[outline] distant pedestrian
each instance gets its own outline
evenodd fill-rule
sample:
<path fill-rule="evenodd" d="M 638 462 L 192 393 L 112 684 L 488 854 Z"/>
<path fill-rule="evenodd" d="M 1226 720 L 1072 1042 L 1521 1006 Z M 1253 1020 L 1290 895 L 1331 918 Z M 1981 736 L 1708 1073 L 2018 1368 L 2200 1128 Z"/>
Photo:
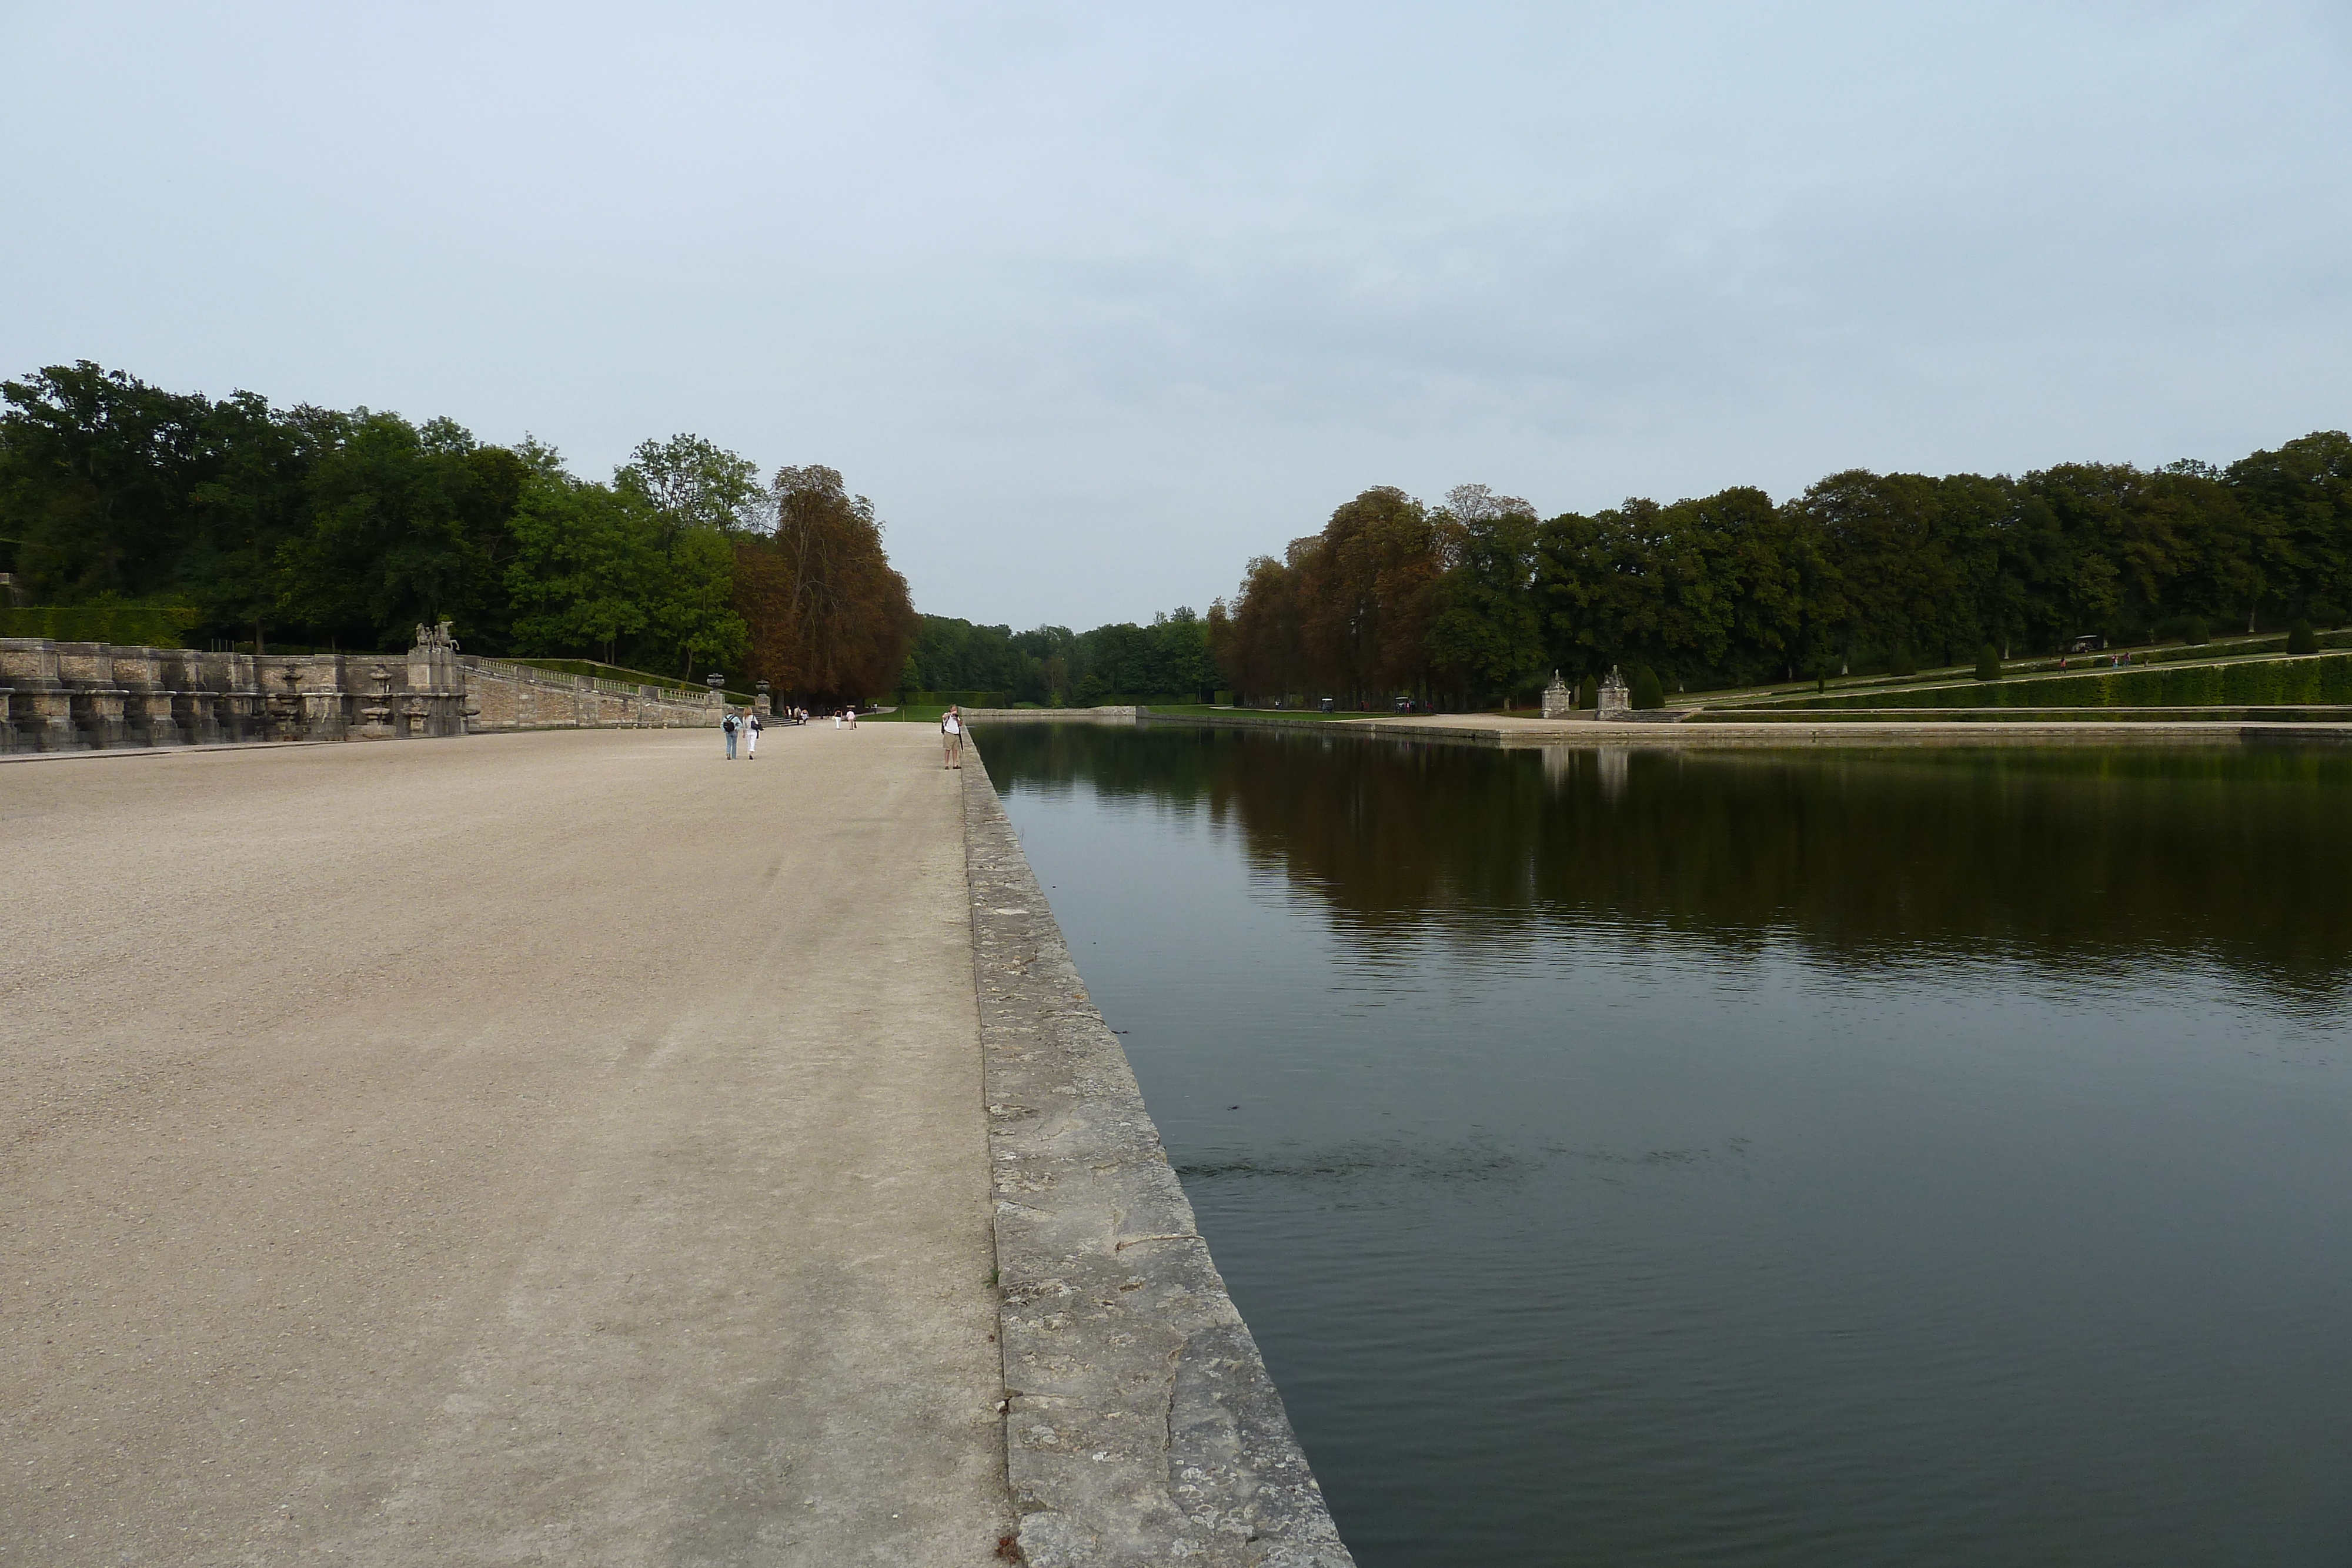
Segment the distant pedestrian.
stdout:
<path fill-rule="evenodd" d="M 857 712 L 854 705 L 844 710 L 848 729 L 855 730 L 856 727 Z"/>
<path fill-rule="evenodd" d="M 755 759 L 757 741 L 763 728 L 762 722 L 758 713 L 754 712 L 747 716 L 745 722 L 746 738 L 746 759 Z"/>
<path fill-rule="evenodd" d="M 726 759 L 732 760 L 737 757 L 739 720 L 731 709 L 723 718 L 721 727 L 724 731 Z"/>
<path fill-rule="evenodd" d="M 962 742 L 962 724 L 958 707 L 951 704 L 941 719 L 941 731 L 943 738 L 943 767 L 960 768 Z"/>

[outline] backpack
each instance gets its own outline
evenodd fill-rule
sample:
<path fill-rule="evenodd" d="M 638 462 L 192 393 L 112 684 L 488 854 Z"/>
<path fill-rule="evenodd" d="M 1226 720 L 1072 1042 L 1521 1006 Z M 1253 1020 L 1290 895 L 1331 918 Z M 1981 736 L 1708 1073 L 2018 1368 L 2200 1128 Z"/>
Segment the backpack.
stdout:
<path fill-rule="evenodd" d="M 736 732 L 739 727 L 737 718 L 733 715 L 729 715 L 724 718 L 722 727 L 730 734 Z"/>

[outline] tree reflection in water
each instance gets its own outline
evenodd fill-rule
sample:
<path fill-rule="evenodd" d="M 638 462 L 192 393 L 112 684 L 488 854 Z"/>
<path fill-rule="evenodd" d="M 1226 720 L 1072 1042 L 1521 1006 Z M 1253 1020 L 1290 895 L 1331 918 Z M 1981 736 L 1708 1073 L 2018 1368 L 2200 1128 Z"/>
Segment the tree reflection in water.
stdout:
<path fill-rule="evenodd" d="M 981 748 L 1001 789 L 1055 792 L 1082 783 L 1100 794 L 1198 811 L 1243 837 L 1251 865 L 1322 900 L 1339 929 L 1368 944 L 1441 929 L 1473 941 L 1598 923 L 1634 936 L 1668 934 L 1742 949 L 1791 938 L 1818 960 L 1861 968 L 2000 958 L 2073 975 L 2158 957 L 2217 961 L 2296 1012 L 2339 1002 L 2352 962 L 2351 755 L 2287 747 L 1738 752 L 1562 747 L 1511 751 L 1328 735 L 1163 726 L 1038 725 L 984 728 Z"/>

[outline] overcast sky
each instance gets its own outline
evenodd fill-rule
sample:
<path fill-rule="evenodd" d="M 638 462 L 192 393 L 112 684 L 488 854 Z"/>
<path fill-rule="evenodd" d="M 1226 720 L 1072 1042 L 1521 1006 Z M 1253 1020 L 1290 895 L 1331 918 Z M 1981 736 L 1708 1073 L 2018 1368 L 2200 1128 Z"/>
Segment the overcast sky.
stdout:
<path fill-rule="evenodd" d="M 1673 4 L 701 5 L 0 4 L 0 373 L 87 357 L 171 388 L 454 416 L 488 442 L 536 434 L 600 477 L 641 438 L 696 431 L 763 464 L 830 464 L 877 504 L 920 609 L 993 622 L 1087 625 L 1208 601 L 1364 486 L 1390 483 L 1428 498 L 1476 480 L 1555 512 L 1755 483 L 1781 497 L 1835 469 L 2018 472 L 2062 459 L 2221 459 L 2352 420 L 2352 6 L 2336 4 Z"/>

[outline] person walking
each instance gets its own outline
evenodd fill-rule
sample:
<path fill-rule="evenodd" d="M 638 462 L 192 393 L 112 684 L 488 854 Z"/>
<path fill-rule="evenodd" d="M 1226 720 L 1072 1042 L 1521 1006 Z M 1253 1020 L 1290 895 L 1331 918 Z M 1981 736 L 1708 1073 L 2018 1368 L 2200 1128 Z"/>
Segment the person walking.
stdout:
<path fill-rule="evenodd" d="M 962 742 L 962 724 L 958 707 L 951 704 L 940 721 L 943 739 L 943 767 L 960 768 Z"/>
<path fill-rule="evenodd" d="M 747 716 L 745 722 L 746 759 L 755 759 L 757 741 L 763 728 L 762 721 L 755 711 Z"/>
<path fill-rule="evenodd" d="M 721 727 L 724 732 L 726 759 L 734 760 L 737 755 L 739 721 L 730 709 L 723 718 Z"/>

